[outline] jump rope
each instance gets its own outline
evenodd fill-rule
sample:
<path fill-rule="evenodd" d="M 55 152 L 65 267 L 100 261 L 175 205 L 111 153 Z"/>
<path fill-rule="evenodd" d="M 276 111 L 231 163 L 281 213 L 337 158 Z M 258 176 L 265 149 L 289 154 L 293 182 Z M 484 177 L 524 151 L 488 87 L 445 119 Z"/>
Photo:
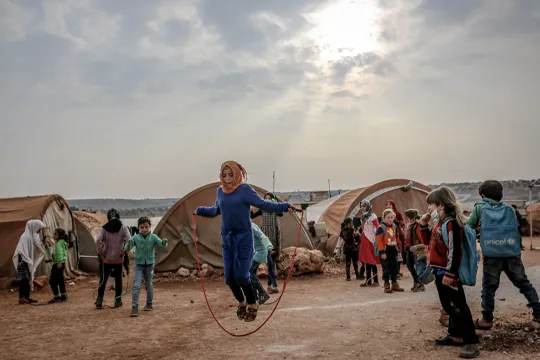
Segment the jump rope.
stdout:
<path fill-rule="evenodd" d="M 194 237 L 194 244 L 200 282 L 207 306 L 213 318 L 219 327 L 226 333 L 234 337 L 244 337 L 255 333 L 265 326 L 276 311 L 279 304 L 285 293 L 286 288 L 290 279 L 293 269 L 302 229 L 303 223 L 304 213 L 301 209 L 296 211 L 301 212 L 301 216 L 295 246 L 287 276 L 284 283 L 282 291 L 276 302 L 276 304 L 271 312 L 264 322 L 255 329 L 246 333 L 236 334 L 227 329 L 220 323 L 210 305 L 206 292 L 202 275 L 200 261 L 197 244 L 197 240 L 196 223 L 195 214 L 192 215 L 192 226 Z"/>
<path fill-rule="evenodd" d="M 99 281 L 97 289 L 93 291 L 93 299 L 97 301 L 96 292 L 98 292 L 100 287 L 104 284 L 105 278 L 104 262 L 102 260 L 100 270 L 101 270 L 100 277 L 100 281 Z M 127 289 L 121 295 L 117 296 L 115 296 L 115 302 L 119 300 L 124 296 L 130 291 L 129 286 L 129 279 L 130 275 L 129 270 L 127 270 L 126 283 L 125 288 Z M 103 299 L 102 305 L 107 307 L 110 308 L 114 308 L 113 306 L 107 305 L 105 301 Z M 123 273 L 123 268 L 121 270 Z M 107 277 L 108 281 L 109 277 Z"/>

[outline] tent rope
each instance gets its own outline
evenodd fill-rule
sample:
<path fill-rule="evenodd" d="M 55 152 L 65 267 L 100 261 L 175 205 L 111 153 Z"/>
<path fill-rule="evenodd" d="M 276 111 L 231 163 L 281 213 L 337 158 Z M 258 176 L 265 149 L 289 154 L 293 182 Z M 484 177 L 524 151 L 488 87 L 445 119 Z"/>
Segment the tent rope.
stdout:
<path fill-rule="evenodd" d="M 282 291 L 275 306 L 269 315 L 262 324 L 255 329 L 246 333 L 236 334 L 227 329 L 220 323 L 210 305 L 206 292 L 202 275 L 200 261 L 197 244 L 196 222 L 194 213 L 192 216 L 192 225 L 194 237 L 194 244 L 200 282 L 207 306 L 213 318 L 219 327 L 226 333 L 234 337 L 244 337 L 255 333 L 265 326 L 270 319 L 272 317 L 285 293 L 286 288 L 290 279 L 292 272 L 300 239 L 304 215 L 304 211 L 298 210 L 301 214 L 301 217 L 296 242 L 289 269 L 288 274 L 285 280 Z"/>

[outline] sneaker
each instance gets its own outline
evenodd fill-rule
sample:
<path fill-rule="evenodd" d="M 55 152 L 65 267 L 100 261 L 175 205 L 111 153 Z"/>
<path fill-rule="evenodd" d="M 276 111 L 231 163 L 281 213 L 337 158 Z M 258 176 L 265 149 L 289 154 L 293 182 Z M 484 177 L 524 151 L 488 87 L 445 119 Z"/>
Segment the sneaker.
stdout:
<path fill-rule="evenodd" d="M 29 298 L 27 299 L 28 303 L 33 304 L 38 302 L 39 301 Z"/>
<path fill-rule="evenodd" d="M 20 298 L 19 301 L 19 305 L 29 304 L 29 303 L 28 299 L 22 298 Z"/>
<path fill-rule="evenodd" d="M 68 296 L 66 295 L 62 295 L 60 299 L 61 302 L 64 302 L 68 300 Z"/>
<path fill-rule="evenodd" d="M 116 302 L 115 300 L 115 303 L 114 307 L 117 308 L 123 307 L 121 306 L 123 305 L 121 300 L 117 300 Z"/>
<path fill-rule="evenodd" d="M 270 296 L 265 292 L 264 294 L 260 296 L 259 300 L 259 304 L 263 304 L 269 300 L 270 298 Z"/>
<path fill-rule="evenodd" d="M 416 292 L 421 292 L 425 291 L 425 286 L 422 284 L 417 284 L 416 288 L 413 290 L 411 291 Z"/>
<path fill-rule="evenodd" d="M 103 299 L 98 298 L 95 303 L 96 309 L 102 309 L 103 305 Z"/>
<path fill-rule="evenodd" d="M 411 292 L 415 292 L 415 291 L 417 288 L 419 284 L 415 282 L 412 288 L 411 287 Z"/>
<path fill-rule="evenodd" d="M 153 310 L 153 306 L 151 305 L 146 305 L 143 310 L 144 311 L 148 311 L 146 312 L 151 311 Z"/>
<path fill-rule="evenodd" d="M 130 317 L 138 317 L 138 309 L 132 309 L 131 314 L 130 312 Z"/>
<path fill-rule="evenodd" d="M 267 290 L 268 293 L 271 294 L 275 294 L 279 293 L 279 291 L 277 287 L 268 287 Z"/>
<path fill-rule="evenodd" d="M 348 277 L 347 276 L 346 281 L 351 281 L 351 279 L 352 278 Z"/>
<path fill-rule="evenodd" d="M 460 350 L 459 357 L 462 358 L 466 358 L 470 359 L 478 357 L 480 355 L 480 351 L 478 345 L 466 344 L 468 345 L 463 345 Z"/>

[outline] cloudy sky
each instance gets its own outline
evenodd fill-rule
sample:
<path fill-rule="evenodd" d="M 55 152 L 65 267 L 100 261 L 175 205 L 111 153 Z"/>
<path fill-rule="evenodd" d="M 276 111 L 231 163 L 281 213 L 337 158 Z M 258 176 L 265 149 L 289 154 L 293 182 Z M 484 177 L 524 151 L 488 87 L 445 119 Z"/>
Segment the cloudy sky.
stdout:
<path fill-rule="evenodd" d="M 196 187 L 217 179 L 220 163 L 235 158 L 249 170 L 251 182 L 271 189 L 273 169 L 277 172 L 276 190 L 325 189 L 329 177 L 333 188 L 355 188 L 389 178 L 411 178 L 424 183 L 496 179 L 529 179 L 540 176 L 538 157 L 540 73 L 540 2 L 536 0 L 225 0 L 77 0 L 0 0 L 0 166 L 0 196 L 11 196 L 59 193 L 68 198 L 95 197 L 156 197 L 181 196 Z"/>

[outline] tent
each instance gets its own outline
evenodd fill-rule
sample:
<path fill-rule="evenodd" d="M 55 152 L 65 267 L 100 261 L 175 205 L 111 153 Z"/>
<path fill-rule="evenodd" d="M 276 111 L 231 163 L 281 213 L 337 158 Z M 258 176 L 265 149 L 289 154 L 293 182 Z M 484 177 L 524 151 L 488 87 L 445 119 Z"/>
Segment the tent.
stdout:
<path fill-rule="evenodd" d="M 99 273 L 99 264 L 97 259 L 96 246 L 95 242 L 102 227 L 107 222 L 107 218 L 105 214 L 99 212 L 95 213 L 84 211 L 75 211 L 73 214 L 78 237 L 79 251 L 80 260 L 79 265 L 80 269 L 89 273 Z"/>
<path fill-rule="evenodd" d="M 35 219 L 42 220 L 47 227 L 53 232 L 56 228 L 63 228 L 69 235 L 75 246 L 68 251 L 68 260 L 66 264 L 66 277 L 72 277 L 77 275 L 76 270 L 78 267 L 78 252 L 77 235 L 71 211 L 65 199 L 58 195 L 47 195 L 42 196 L 0 199 L 0 277 L 11 277 L 16 275 L 16 270 L 12 260 L 13 254 L 29 220 Z M 37 266 L 36 276 L 49 275 L 50 271 L 52 265 L 43 262 Z M 46 253 L 45 258 L 50 260 L 52 248 L 46 248 Z"/>
<path fill-rule="evenodd" d="M 181 267 L 192 268 L 196 267 L 195 249 L 193 244 L 192 213 L 197 206 L 211 206 L 215 203 L 216 193 L 219 183 L 217 182 L 200 187 L 185 196 L 169 209 L 153 232 L 163 239 L 167 238 L 170 242 L 168 248 L 156 250 L 156 271 L 175 271 Z M 221 233 L 220 229 L 221 221 L 219 217 L 215 219 L 208 219 L 197 217 L 197 235 L 199 255 L 202 263 L 206 263 L 214 267 L 223 267 Z M 295 214 L 287 213 L 280 220 L 282 232 L 282 247 L 294 246 L 296 241 L 300 225 L 300 218 Z M 302 225 L 299 245 L 306 248 L 313 249 L 310 237 Z M 251 185 L 262 197 L 267 191 L 259 187 Z M 260 225 L 261 217 L 254 220 Z"/>
<path fill-rule="evenodd" d="M 360 216 L 360 204 L 362 200 L 368 200 L 372 203 L 373 212 L 379 216 L 381 216 L 387 201 L 391 199 L 395 201 L 398 209 L 402 213 L 409 208 L 413 208 L 417 209 L 421 212 L 427 211 L 426 195 L 432 192 L 430 188 L 422 184 L 410 180 L 400 179 L 393 179 L 391 180 L 383 181 L 370 186 L 351 190 L 337 196 L 324 201 L 308 208 L 307 213 L 308 220 L 318 222 L 325 223 L 328 235 L 328 239 L 325 250 L 328 255 L 332 253 L 339 237 L 342 222 L 345 218 Z"/>

